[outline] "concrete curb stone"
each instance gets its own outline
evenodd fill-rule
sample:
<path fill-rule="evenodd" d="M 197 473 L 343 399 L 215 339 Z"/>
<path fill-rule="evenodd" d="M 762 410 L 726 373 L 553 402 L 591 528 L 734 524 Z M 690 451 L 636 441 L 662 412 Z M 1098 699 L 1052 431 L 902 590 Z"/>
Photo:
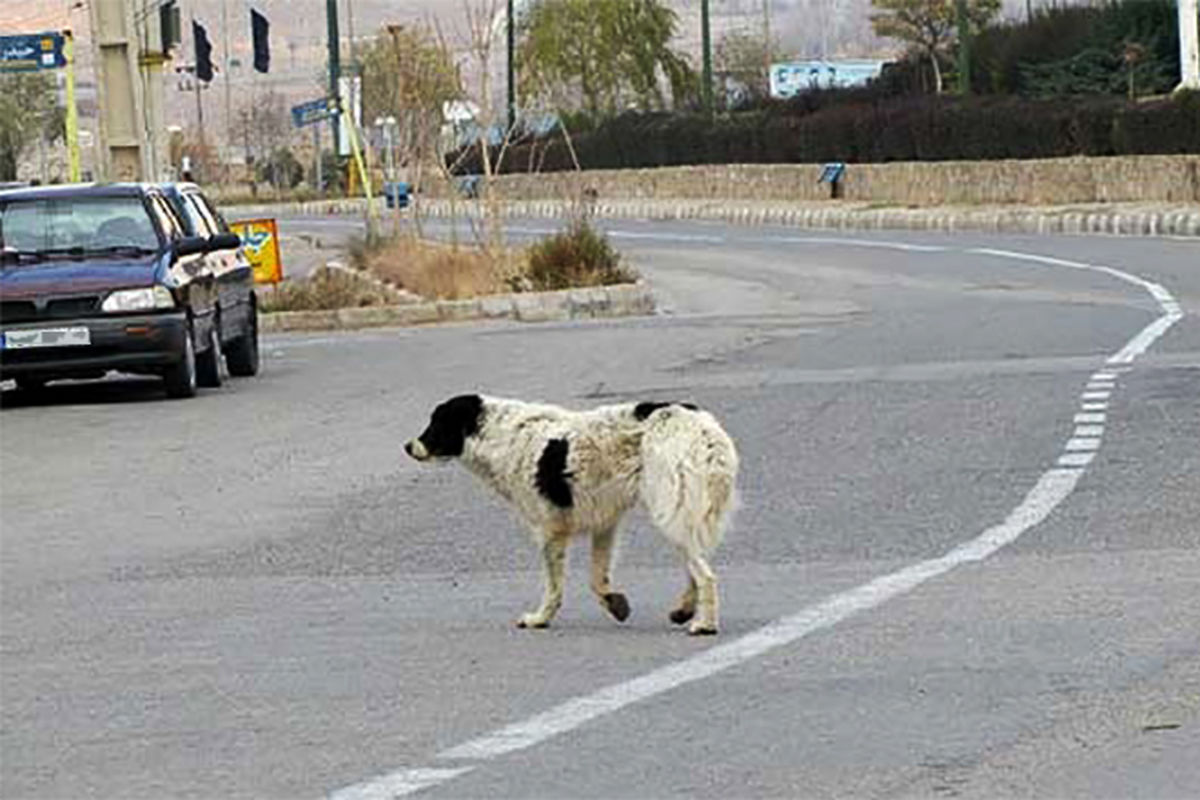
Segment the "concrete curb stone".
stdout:
<path fill-rule="evenodd" d="M 1091 207 L 1084 211 L 1065 208 L 902 208 L 880 209 L 868 205 L 756 204 L 702 200 L 614 200 L 595 204 L 593 215 L 603 218 L 637 218 L 661 220 L 707 219 L 742 225 L 781 224 L 805 228 L 840 229 L 882 229 L 1084 234 L 1200 236 L 1200 206 L 1183 209 L 1146 210 L 1145 204 L 1113 204 L 1108 208 Z M 360 199 L 230 207 L 225 212 L 231 216 L 265 216 L 286 213 L 323 216 L 363 214 L 366 203 Z M 505 206 L 509 217 L 554 218 L 566 215 L 568 204 L 558 201 L 512 201 Z M 424 200 L 424 212 L 431 218 L 450 217 L 450 204 L 443 200 Z M 478 214 L 469 203 L 455 203 L 460 214 Z"/>
<path fill-rule="evenodd" d="M 443 300 L 399 305 L 329 310 L 270 312 L 260 314 L 260 330 L 271 333 L 330 330 L 351 330 L 372 327 L 395 327 L 478 320 L 513 319 L 525 322 L 562 321 L 576 319 L 590 319 L 653 314 L 656 310 L 656 301 L 648 285 L 639 281 L 633 284 L 553 291 L 496 295 L 465 300 Z"/>

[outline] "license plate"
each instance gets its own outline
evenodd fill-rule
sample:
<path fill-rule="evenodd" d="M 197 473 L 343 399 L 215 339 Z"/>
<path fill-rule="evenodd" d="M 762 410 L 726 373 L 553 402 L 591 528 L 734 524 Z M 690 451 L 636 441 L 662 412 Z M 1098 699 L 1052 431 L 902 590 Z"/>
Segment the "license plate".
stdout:
<path fill-rule="evenodd" d="M 12 330 L 5 332 L 0 340 L 3 349 L 21 349 L 30 348 L 90 345 L 90 330 L 85 327 L 71 327 L 67 328 L 48 328 L 32 330 Z"/>

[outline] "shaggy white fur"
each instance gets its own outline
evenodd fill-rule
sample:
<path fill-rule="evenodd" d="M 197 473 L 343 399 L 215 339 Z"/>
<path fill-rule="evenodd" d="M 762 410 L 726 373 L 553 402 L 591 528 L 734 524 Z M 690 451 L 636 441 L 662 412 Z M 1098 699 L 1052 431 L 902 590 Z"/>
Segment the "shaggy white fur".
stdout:
<path fill-rule="evenodd" d="M 623 514 L 640 502 L 657 528 L 677 547 L 687 567 L 688 585 L 669 618 L 678 625 L 690 621 L 690 634 L 715 634 L 718 626 L 718 585 L 707 556 L 717 547 L 736 501 L 737 455 L 733 441 L 711 414 L 687 405 L 656 403 L 609 405 L 585 411 L 486 396 L 462 395 L 437 406 L 427 430 L 404 447 L 417 460 L 458 457 L 465 467 L 510 502 L 533 532 L 542 552 L 545 588 L 540 607 L 517 620 L 520 627 L 546 628 L 562 604 L 566 545 L 573 535 L 584 534 L 592 537 L 591 587 L 603 606 L 619 621 L 629 617 L 627 597 L 612 588 L 610 572 L 615 541 Z"/>

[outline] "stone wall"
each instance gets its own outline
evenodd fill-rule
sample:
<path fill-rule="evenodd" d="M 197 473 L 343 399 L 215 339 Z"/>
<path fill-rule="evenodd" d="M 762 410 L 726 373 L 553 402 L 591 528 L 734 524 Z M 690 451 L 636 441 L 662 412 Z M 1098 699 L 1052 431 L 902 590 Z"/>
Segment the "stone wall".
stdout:
<path fill-rule="evenodd" d="M 1200 155 L 1172 155 L 989 161 L 907 162 L 883 164 L 848 164 L 843 181 L 843 200 L 885 205 L 916 206 L 994 204 L 1057 205 L 1079 203 L 1138 202 L 1200 203 Z M 782 165 L 705 165 L 636 170 L 601 170 L 582 173 L 510 174 L 496 179 L 505 197 L 512 200 L 568 199 L 583 187 L 594 189 L 599 200 L 636 200 L 693 199 L 756 201 L 817 201 L 829 198 L 829 185 L 816 183 L 822 167 L 814 164 Z M 443 187 L 427 186 L 426 196 L 434 197 L 445 193 Z"/>

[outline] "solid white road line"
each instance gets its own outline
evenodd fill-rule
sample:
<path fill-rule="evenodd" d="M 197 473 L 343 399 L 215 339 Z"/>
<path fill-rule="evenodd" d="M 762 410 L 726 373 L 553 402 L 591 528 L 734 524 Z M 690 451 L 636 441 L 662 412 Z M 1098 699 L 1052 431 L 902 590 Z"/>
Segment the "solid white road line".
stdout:
<path fill-rule="evenodd" d="M 1068 440 L 1066 453 L 1057 458 L 1057 466 L 1047 469 L 1019 506 L 1001 523 L 944 554 L 881 577 L 775 621 L 751 633 L 638 677 L 562 703 L 544 712 L 440 752 L 437 760 L 482 762 L 537 745 L 625 707 L 722 672 L 874 608 L 964 564 L 982 561 L 1037 525 L 1072 493 L 1099 446 L 1100 438 L 1075 438 Z M 1108 362 L 1121 358 L 1129 364 L 1183 316 L 1179 306 L 1163 287 L 1114 269 L 1013 252 L 979 249 L 967 251 L 1108 273 L 1150 291 L 1165 313 L 1140 332 Z M 372 800 L 405 796 L 456 778 L 475 767 L 459 766 L 452 768 L 404 769 L 332 793 L 334 800 Z M 1102 424 L 1106 418 L 1104 413 L 1078 413 L 1073 420 L 1078 424 Z"/>

